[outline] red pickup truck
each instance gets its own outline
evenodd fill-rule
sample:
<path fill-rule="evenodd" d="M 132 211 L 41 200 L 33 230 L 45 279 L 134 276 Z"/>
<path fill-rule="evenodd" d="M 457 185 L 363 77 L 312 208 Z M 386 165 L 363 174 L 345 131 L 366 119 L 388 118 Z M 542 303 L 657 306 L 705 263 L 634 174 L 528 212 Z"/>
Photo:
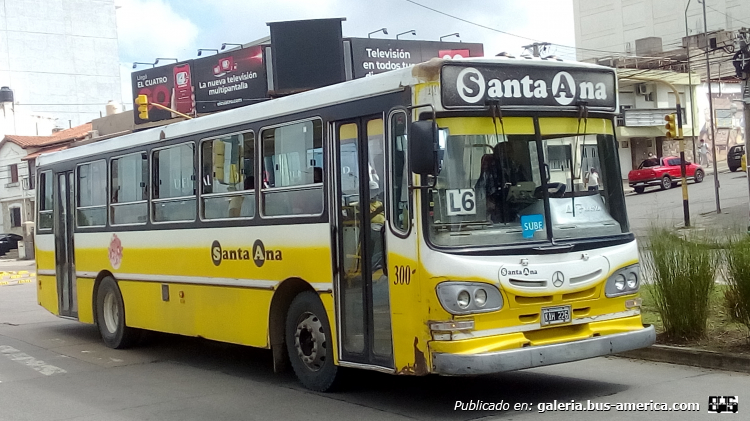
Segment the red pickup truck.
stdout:
<path fill-rule="evenodd" d="M 651 186 L 660 186 L 662 190 L 674 187 L 681 178 L 680 157 L 663 157 L 661 158 L 650 158 L 645 160 L 639 165 L 638 169 L 630 171 L 628 175 L 629 185 L 634 188 L 636 193 L 643 193 L 646 187 Z M 690 162 L 686 162 L 686 178 L 691 179 L 698 183 L 703 181 L 705 173 L 701 166 Z"/>

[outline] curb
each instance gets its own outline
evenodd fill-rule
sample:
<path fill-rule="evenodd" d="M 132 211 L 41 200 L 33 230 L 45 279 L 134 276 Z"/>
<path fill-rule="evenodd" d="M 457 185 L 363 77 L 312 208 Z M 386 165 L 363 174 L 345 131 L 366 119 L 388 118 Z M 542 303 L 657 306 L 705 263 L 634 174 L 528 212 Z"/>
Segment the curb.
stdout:
<path fill-rule="evenodd" d="M 739 356 L 726 353 L 665 345 L 653 345 L 649 347 L 625 352 L 615 355 L 620 357 L 684 365 L 704 368 L 747 373 L 750 373 L 750 356 Z"/>

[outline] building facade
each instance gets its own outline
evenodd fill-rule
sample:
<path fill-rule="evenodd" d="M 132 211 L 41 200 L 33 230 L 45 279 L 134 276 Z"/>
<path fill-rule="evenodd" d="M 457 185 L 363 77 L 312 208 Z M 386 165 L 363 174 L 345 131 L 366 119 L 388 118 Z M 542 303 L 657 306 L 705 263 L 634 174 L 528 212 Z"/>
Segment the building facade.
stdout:
<path fill-rule="evenodd" d="M 611 54 L 620 54 L 636 56 L 650 56 L 683 48 L 683 37 L 695 36 L 704 33 L 703 5 L 696 0 L 691 0 L 686 12 L 687 0 L 573 0 L 576 46 L 580 48 L 577 53 L 578 60 L 582 61 Z M 745 0 L 708 0 L 706 4 L 706 18 L 708 32 L 727 31 L 735 31 L 744 27 L 750 27 L 750 3 Z"/>
<path fill-rule="evenodd" d="M 57 127 L 68 128 L 88 122 L 99 116 L 108 101 L 121 99 L 118 42 L 114 0 L 0 0 L 0 86 L 10 87 L 14 93 L 13 111 L 25 119 L 23 124 L 17 119 L 16 124 L 6 123 L 1 134 L 32 135 L 50 134 L 42 129 L 35 133 L 37 121 L 24 122 L 33 116 L 46 116 L 54 119 Z"/>
<path fill-rule="evenodd" d="M 578 59 L 620 68 L 619 74 L 641 74 L 645 71 L 653 77 L 674 83 L 680 92 L 682 105 L 686 108 L 685 119 L 686 158 L 697 162 L 696 151 L 700 140 L 704 140 L 715 153 L 709 153 L 708 163 L 725 164 L 727 152 L 732 145 L 745 143 L 744 122 L 741 103 L 741 86 L 731 62 L 733 48 L 739 28 L 750 27 L 750 2 L 737 0 L 711 0 L 706 3 L 706 35 L 704 31 L 703 4 L 696 1 L 676 0 L 573 0 Z M 664 137 L 663 116 L 674 111 L 674 96 L 663 84 L 633 81 L 621 82 L 619 98 L 623 113 L 618 130 L 623 177 L 649 153 L 659 156 L 673 156 L 678 154 L 677 142 Z M 711 115 L 709 103 L 708 69 L 711 74 L 711 101 L 713 108 L 713 132 L 711 128 Z M 690 99 L 691 84 L 693 93 Z"/>
<path fill-rule="evenodd" d="M 48 136 L 32 136 L 6 135 L 0 142 L 0 229 L 2 233 L 26 234 L 24 228 L 26 221 L 34 221 L 35 197 L 35 159 L 39 154 L 58 150 L 68 147 L 72 142 L 88 138 L 92 135 L 92 124 L 88 123 L 69 129 L 60 131 Z"/>

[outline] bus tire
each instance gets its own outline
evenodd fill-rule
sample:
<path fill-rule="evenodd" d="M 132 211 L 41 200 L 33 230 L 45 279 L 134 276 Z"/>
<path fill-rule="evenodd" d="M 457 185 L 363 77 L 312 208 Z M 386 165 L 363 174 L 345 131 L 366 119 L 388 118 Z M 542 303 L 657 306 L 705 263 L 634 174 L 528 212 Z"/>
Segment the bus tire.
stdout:
<path fill-rule="evenodd" d="M 127 327 L 125 323 L 125 317 L 124 304 L 122 296 L 116 281 L 112 277 L 108 276 L 103 278 L 97 290 L 96 305 L 96 316 L 97 323 L 102 339 L 106 346 L 116 349 L 122 349 L 132 346 L 138 336 L 138 329 Z"/>
<path fill-rule="evenodd" d="M 324 307 L 316 293 L 308 290 L 297 295 L 293 300 L 288 310 L 285 326 L 285 340 L 290 361 L 297 378 L 306 388 L 320 392 L 328 391 L 333 387 L 339 375 L 339 368 L 334 364 L 330 325 Z"/>

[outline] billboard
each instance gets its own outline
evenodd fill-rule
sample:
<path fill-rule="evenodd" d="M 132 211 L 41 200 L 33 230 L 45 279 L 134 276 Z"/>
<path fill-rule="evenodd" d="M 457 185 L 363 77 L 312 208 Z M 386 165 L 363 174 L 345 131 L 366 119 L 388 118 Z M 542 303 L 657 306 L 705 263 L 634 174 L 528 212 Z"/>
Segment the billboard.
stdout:
<path fill-rule="evenodd" d="M 479 43 L 445 42 L 433 41 L 403 40 L 361 38 L 351 38 L 352 61 L 353 77 L 358 78 L 369 76 L 391 70 L 407 67 L 438 57 L 443 58 L 483 57 L 483 45 Z"/>
<path fill-rule="evenodd" d="M 270 28 L 274 87 L 274 94 L 287 94 L 321 87 L 345 81 L 341 22 L 343 19 L 335 18 L 333 19 L 322 19 L 268 23 Z"/>
<path fill-rule="evenodd" d="M 131 74 L 133 94 L 134 99 L 140 95 L 146 95 L 150 103 L 156 103 L 188 115 L 193 114 L 195 110 L 195 98 L 193 84 L 192 66 L 193 60 L 138 71 Z M 177 116 L 177 114 L 150 105 L 149 110 L 149 120 L 141 120 L 138 114 L 134 112 L 135 124 L 141 124 L 151 121 L 166 120 Z"/>
<path fill-rule="evenodd" d="M 207 113 L 225 110 L 251 104 L 267 99 L 267 85 L 262 50 L 260 45 L 236 50 L 195 60 L 193 62 L 195 93 L 195 100 L 198 113 Z"/>

